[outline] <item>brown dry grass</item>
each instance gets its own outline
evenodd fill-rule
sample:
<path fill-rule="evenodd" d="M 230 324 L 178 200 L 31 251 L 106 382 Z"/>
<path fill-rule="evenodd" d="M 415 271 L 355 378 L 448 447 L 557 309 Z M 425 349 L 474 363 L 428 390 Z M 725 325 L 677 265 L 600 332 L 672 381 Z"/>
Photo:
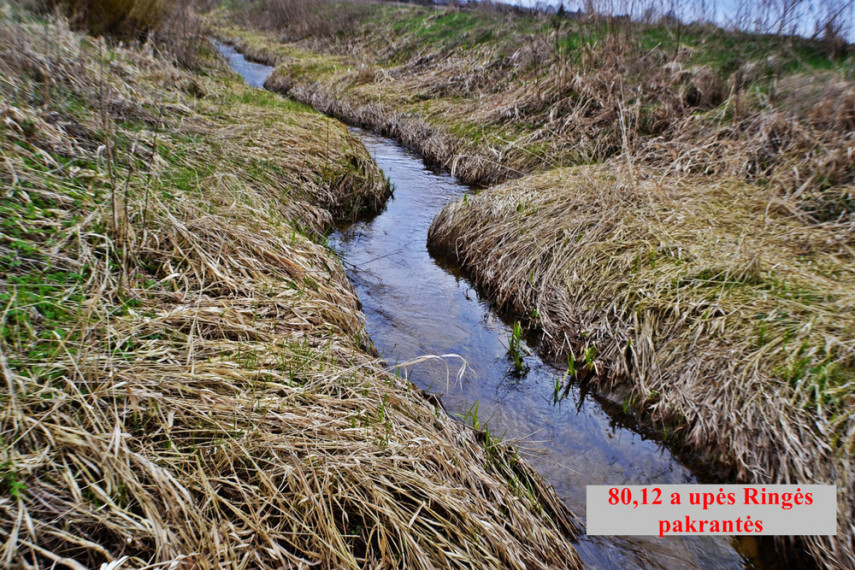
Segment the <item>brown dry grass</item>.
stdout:
<path fill-rule="evenodd" d="M 852 224 L 813 225 L 793 216 L 794 203 L 782 200 L 774 190 L 727 179 L 667 176 L 614 162 L 607 166 L 560 169 L 514 181 L 448 205 L 435 219 L 428 238 L 433 251 L 455 258 L 501 306 L 520 315 L 540 315 L 532 324 L 543 332 L 543 345 L 564 359 L 574 358 L 579 380 L 587 380 L 651 422 L 667 441 L 689 448 L 708 464 L 720 466 L 742 482 L 835 482 L 840 490 L 839 534 L 836 541 L 809 540 L 816 559 L 840 568 L 853 564 L 851 524 L 855 516 L 852 470 L 855 447 L 855 341 L 855 235 Z"/>
<path fill-rule="evenodd" d="M 293 44 L 279 44 L 275 34 L 236 27 L 221 23 L 215 29 L 218 36 L 254 60 L 277 66 L 266 85 L 269 89 L 284 94 L 323 112 L 348 122 L 368 128 L 417 149 L 430 162 L 447 167 L 464 182 L 491 183 L 519 175 L 521 164 L 503 158 L 497 159 L 495 150 L 474 144 L 449 130 L 446 124 L 431 122 L 430 117 L 447 116 L 445 107 L 427 113 L 405 110 L 405 104 L 432 98 L 430 94 L 419 89 L 420 78 L 400 81 L 400 75 L 392 75 L 372 62 L 357 62 L 341 56 L 307 51 Z M 472 111 L 468 105 L 465 110 L 457 110 L 462 116 Z"/>
<path fill-rule="evenodd" d="M 498 303 L 523 315 L 535 314 L 547 347 L 564 356 L 574 355 L 581 374 L 653 424 L 666 438 L 743 481 L 836 482 L 841 490 L 841 532 L 836 540 L 810 539 L 807 545 L 818 562 L 845 568 L 854 565 L 852 472 L 855 345 L 853 261 L 853 59 L 827 60 L 821 45 L 689 26 L 675 43 L 668 29 L 623 26 L 611 31 L 606 20 L 546 29 L 537 18 L 483 17 L 398 7 L 382 10 L 354 34 L 327 44 L 281 44 L 274 36 L 218 23 L 216 29 L 259 59 L 279 64 L 268 85 L 320 109 L 400 139 L 468 181 L 490 183 L 542 171 L 448 207 L 435 221 L 429 241 L 434 249 L 456 257 Z M 566 165 L 605 164 L 569 170 Z"/>
<path fill-rule="evenodd" d="M 712 29 L 691 28 L 693 44 L 648 46 L 649 38 L 669 35 L 654 26 L 611 30 L 595 24 L 564 24 L 554 29 L 548 20 L 530 16 L 454 13 L 399 7 L 380 9 L 356 22 L 351 33 L 324 41 L 316 37 L 284 45 L 277 34 L 232 26 L 229 14 L 216 13 L 216 32 L 258 60 L 279 65 L 268 86 L 342 119 L 369 127 L 419 149 L 429 160 L 444 165 L 466 182 L 492 184 L 527 173 L 562 166 L 600 162 L 621 153 L 656 168 L 729 176 L 772 185 L 782 194 L 794 197 L 806 213 L 819 221 L 851 216 L 851 187 L 855 180 L 852 157 L 853 107 L 852 60 L 824 61 L 815 43 L 773 42 Z M 737 47 L 741 42 L 754 46 L 747 61 Z"/>
<path fill-rule="evenodd" d="M 354 21 L 364 15 L 366 8 L 364 0 L 315 0 L 308 2 L 297 0 L 259 0 L 239 7 L 234 13 L 243 22 L 255 27 L 274 31 L 291 40 L 309 39 L 314 40 L 327 40 L 350 29 Z"/>
<path fill-rule="evenodd" d="M 579 561 L 568 541 L 576 527 L 552 492 L 507 447 L 487 445 L 406 382 L 390 374 L 363 350 L 362 318 L 341 266 L 314 238 L 333 220 L 382 204 L 388 186 L 361 145 L 342 125 L 274 95 L 246 88 L 212 62 L 204 75 L 193 75 L 148 52 L 107 46 L 69 31 L 63 22 L 44 25 L 17 21 L 5 8 L 0 21 L 0 141 L 2 193 L 0 351 L 4 386 L 0 414 L 0 558 L 6 566 L 85 568 L 114 560 L 116 567 L 281 568 L 321 564 L 328 567 L 578 567 Z"/>

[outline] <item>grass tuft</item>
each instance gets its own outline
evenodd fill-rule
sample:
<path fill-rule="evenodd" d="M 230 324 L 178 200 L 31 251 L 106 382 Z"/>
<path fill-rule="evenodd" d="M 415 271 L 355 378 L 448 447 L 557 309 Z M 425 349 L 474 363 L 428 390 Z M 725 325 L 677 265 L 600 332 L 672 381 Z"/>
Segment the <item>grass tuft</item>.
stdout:
<path fill-rule="evenodd" d="M 855 344 L 855 277 L 851 223 L 817 225 L 792 216 L 796 204 L 782 201 L 774 190 L 731 179 L 716 181 L 700 176 L 664 176 L 635 167 L 630 179 L 624 164 L 554 170 L 512 181 L 444 207 L 429 230 L 429 245 L 434 252 L 455 258 L 499 306 L 520 316 L 536 305 L 545 348 L 568 361 L 568 377 L 584 376 L 603 392 L 621 394 L 625 412 L 637 414 L 737 480 L 769 483 L 783 480 L 835 482 L 844 497 L 840 517 L 852 521 L 855 489 L 847 474 L 853 463 Z M 818 538 L 809 542 L 817 558 L 841 562 L 851 550 L 851 535 L 843 531 L 832 544 Z M 532 213 L 521 216 L 517 205 L 527 203 Z M 563 383 L 554 388 L 558 400 Z"/>
<path fill-rule="evenodd" d="M 315 112 L 251 90 L 216 60 L 203 60 L 203 72 L 192 72 L 145 48 L 114 46 L 71 31 L 64 19 L 39 23 L 0 15 L 0 269 L 0 529 L 2 565 L 16 567 L 138 567 L 165 566 L 282 568 L 314 565 L 343 568 L 397 564 L 408 567 L 580 567 L 570 542 L 577 527 L 556 496 L 506 447 L 491 446 L 489 455 L 472 431 L 453 420 L 368 353 L 358 301 L 338 260 L 319 243 L 332 222 L 381 207 L 389 189 L 360 142 L 342 125 Z M 523 502 L 509 482 L 512 476 L 526 481 L 534 502 Z"/>

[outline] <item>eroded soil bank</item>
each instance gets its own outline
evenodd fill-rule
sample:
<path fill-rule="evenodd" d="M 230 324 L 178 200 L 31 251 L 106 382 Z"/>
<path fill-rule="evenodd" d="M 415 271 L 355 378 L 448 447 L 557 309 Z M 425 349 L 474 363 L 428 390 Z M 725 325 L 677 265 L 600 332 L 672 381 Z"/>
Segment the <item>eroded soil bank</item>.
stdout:
<path fill-rule="evenodd" d="M 605 73 L 628 73 L 606 61 L 583 61 L 567 73 L 559 57 L 534 66 L 535 49 L 503 54 L 489 38 L 528 31 L 508 17 L 482 25 L 478 14 L 427 12 L 405 7 L 387 10 L 343 40 L 287 43 L 251 29 L 223 26 L 220 31 L 254 56 L 280 65 L 267 85 L 343 118 L 392 135 L 469 180 L 491 181 L 519 178 L 448 206 L 433 223 L 430 242 L 434 250 L 455 259 L 498 304 L 519 314 L 558 358 L 575 360 L 577 376 L 620 401 L 674 445 L 686 448 L 739 482 L 836 482 L 840 493 L 839 535 L 834 539 L 809 538 L 802 542 L 819 564 L 844 567 L 855 565 L 853 545 L 853 371 L 855 367 L 855 234 L 851 215 L 852 131 L 844 115 L 853 88 L 834 60 L 820 72 L 810 66 L 795 68 L 779 85 L 791 93 L 765 106 L 746 86 L 763 86 L 770 75 L 758 66 L 730 76 L 710 61 L 705 70 L 733 83 L 729 94 L 704 98 L 704 83 L 717 81 L 697 65 L 679 81 L 650 74 L 665 105 L 652 115 L 632 114 L 634 100 L 602 83 Z M 396 29 L 396 42 L 380 49 L 380 38 L 390 27 Z M 469 23 L 461 36 L 442 32 L 462 19 Z M 476 41 L 473 33 L 499 25 L 487 39 Z M 676 58 L 683 71 L 698 62 Z"/>
<path fill-rule="evenodd" d="M 0 4 L 0 149 L 3 156 L 0 243 L 3 394 L 0 416 L 0 531 L 3 563 L 15 567 L 142 567 L 182 565 L 204 568 L 359 567 L 579 567 L 571 541 L 576 526 L 563 506 L 525 462 L 504 446 L 489 447 L 411 384 L 389 373 L 365 348 L 362 313 L 340 264 L 320 242 L 332 224 L 382 206 L 389 188 L 360 141 L 341 124 L 299 104 L 247 86 L 211 53 L 201 53 L 195 70 L 178 67 L 149 48 L 124 47 L 70 31 L 65 21 L 39 20 L 7 3 Z"/>

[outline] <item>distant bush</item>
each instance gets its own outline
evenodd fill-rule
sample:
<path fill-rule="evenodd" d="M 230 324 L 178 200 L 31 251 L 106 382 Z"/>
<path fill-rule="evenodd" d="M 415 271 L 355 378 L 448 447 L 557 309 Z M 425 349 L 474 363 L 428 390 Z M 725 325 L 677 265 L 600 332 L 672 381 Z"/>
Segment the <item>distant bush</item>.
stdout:
<path fill-rule="evenodd" d="M 194 67 L 199 61 L 200 50 L 205 43 L 203 26 L 194 8 L 198 5 L 203 4 L 204 0 L 24 0 L 23 4 L 36 11 L 44 13 L 59 14 L 67 18 L 73 28 L 85 31 L 94 36 L 100 36 L 126 41 L 153 41 L 161 51 L 170 56 L 178 63 L 186 67 Z"/>
<path fill-rule="evenodd" d="M 360 0 L 316 0 L 309 2 L 302 0 L 261 0 L 251 4 L 246 13 L 247 19 L 255 26 L 282 31 L 292 39 L 299 39 L 310 36 L 321 38 L 329 38 L 346 30 L 365 9 L 366 3 Z"/>
<path fill-rule="evenodd" d="M 68 18 L 74 26 L 97 36 L 109 36 L 125 39 L 136 39 L 143 40 L 164 22 L 173 4 L 167 0 L 38 0 L 41 9 L 49 12 L 59 11 Z"/>

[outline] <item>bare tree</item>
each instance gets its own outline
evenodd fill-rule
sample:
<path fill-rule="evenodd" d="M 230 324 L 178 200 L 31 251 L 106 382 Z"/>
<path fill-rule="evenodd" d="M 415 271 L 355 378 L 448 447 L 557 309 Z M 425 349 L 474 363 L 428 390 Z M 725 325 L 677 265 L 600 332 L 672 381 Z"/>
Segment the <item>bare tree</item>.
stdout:
<path fill-rule="evenodd" d="M 806 17 L 805 11 L 809 4 L 806 0 L 761 0 L 758 5 L 757 14 L 755 20 L 757 24 L 757 31 L 782 35 L 794 35 L 799 31 L 799 27 L 803 25 Z"/>
<path fill-rule="evenodd" d="M 847 52 L 853 33 L 853 17 L 855 0 L 819 0 L 813 12 L 814 16 L 814 31 L 813 38 L 822 40 L 827 52 L 830 57 L 837 57 L 843 55 Z"/>

